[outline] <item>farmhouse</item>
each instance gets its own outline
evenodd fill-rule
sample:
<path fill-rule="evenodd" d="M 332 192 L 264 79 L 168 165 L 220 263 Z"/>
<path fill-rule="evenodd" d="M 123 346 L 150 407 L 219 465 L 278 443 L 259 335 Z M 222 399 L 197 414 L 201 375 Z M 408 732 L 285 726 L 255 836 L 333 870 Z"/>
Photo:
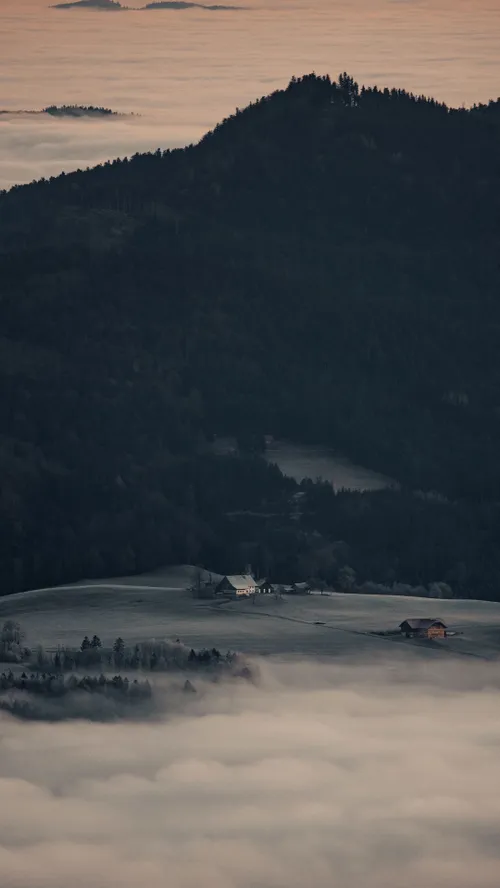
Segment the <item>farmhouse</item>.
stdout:
<path fill-rule="evenodd" d="M 409 638 L 415 637 L 432 639 L 439 638 L 445 638 L 447 628 L 445 624 L 441 619 L 422 618 L 420 619 L 408 619 L 402 622 L 399 627 L 402 633 Z"/>
<path fill-rule="evenodd" d="M 265 578 L 256 581 L 256 592 L 262 594 L 274 594 L 276 590 L 274 586 L 269 579 Z"/>
<path fill-rule="evenodd" d="M 256 580 L 250 575 L 231 575 L 225 577 L 220 581 L 215 590 L 216 596 L 234 598 L 248 597 L 256 593 Z"/>

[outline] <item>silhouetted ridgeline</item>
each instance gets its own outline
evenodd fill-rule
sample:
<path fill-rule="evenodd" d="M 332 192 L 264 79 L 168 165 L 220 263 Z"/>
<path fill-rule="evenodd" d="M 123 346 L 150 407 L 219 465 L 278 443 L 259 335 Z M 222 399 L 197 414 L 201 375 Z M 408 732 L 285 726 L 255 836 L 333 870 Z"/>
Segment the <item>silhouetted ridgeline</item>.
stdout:
<path fill-rule="evenodd" d="M 51 105 L 39 110 L 12 110 L 0 109 L 0 115 L 33 115 L 48 114 L 53 117 L 62 118 L 79 118 L 92 117 L 101 118 L 123 116 L 114 111 L 103 107 L 78 105 Z"/>
<path fill-rule="evenodd" d="M 209 4 L 194 2 L 189 2 L 189 0 L 156 0 L 140 8 L 147 10 L 158 10 L 162 9 L 171 10 L 175 10 L 200 9 L 208 11 L 238 11 L 245 7 L 238 6 L 215 4 Z"/>
<path fill-rule="evenodd" d="M 500 507 L 500 363 L 497 328 L 500 323 L 498 250 L 500 102 L 461 111 L 399 91 L 360 90 L 346 74 L 337 83 L 311 74 L 227 119 L 195 147 L 134 157 L 12 190 L 0 198 L 1 350 L 1 550 L 4 591 L 84 576 L 139 570 L 163 563 L 203 561 L 226 572 L 249 561 L 282 580 L 301 571 L 334 574 L 348 562 L 362 579 L 418 583 L 447 580 L 457 593 L 498 598 Z M 202 451 L 213 434 L 235 434 L 251 450 L 265 433 L 333 445 L 358 462 L 398 479 L 403 490 L 336 496 L 322 488 L 308 490 L 307 509 L 292 519 L 288 505 L 294 486 L 256 458 L 215 458 Z M 413 490 L 436 490 L 442 497 L 414 496 Z"/>
<path fill-rule="evenodd" d="M 50 105 L 43 109 L 44 112 L 57 117 L 100 117 L 117 116 L 117 112 L 115 112 L 110 109 L 103 107 L 76 105 L 64 105 L 60 106 L 54 105 Z"/>
<path fill-rule="evenodd" d="M 55 4 L 50 8 L 59 9 L 85 8 L 111 11 L 119 11 L 129 8 L 119 3 L 118 0 L 69 0 L 69 2 L 63 2 Z"/>

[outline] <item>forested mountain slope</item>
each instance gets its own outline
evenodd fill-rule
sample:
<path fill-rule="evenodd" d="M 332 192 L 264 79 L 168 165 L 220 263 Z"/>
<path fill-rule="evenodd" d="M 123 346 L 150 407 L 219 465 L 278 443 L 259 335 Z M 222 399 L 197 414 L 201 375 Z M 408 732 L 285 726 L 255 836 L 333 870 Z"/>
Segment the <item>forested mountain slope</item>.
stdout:
<path fill-rule="evenodd" d="M 0 197 L 1 348 L 0 353 L 3 554 L 8 579 L 18 587 L 53 574 L 54 553 L 71 549 L 70 564 L 59 564 L 57 578 L 116 567 L 112 553 L 129 538 L 131 569 L 162 561 L 160 549 L 165 539 L 165 558 L 203 554 L 211 536 L 224 472 L 198 453 L 210 434 L 238 433 L 243 439 L 267 432 L 329 443 L 364 464 L 397 478 L 405 488 L 439 491 L 452 501 L 468 501 L 472 512 L 489 504 L 488 535 L 497 524 L 496 503 L 500 498 L 500 277 L 499 264 L 500 102 L 460 111 L 398 91 L 362 90 L 345 74 L 336 82 L 310 75 L 239 112 L 189 149 L 143 155 L 11 190 Z M 264 493 L 269 478 L 253 461 L 245 484 Z M 199 505 L 210 486 L 211 507 Z M 146 534 L 142 512 L 156 529 Z M 27 548 L 40 559 L 28 565 Z M 108 555 L 99 550 L 104 533 Z"/>

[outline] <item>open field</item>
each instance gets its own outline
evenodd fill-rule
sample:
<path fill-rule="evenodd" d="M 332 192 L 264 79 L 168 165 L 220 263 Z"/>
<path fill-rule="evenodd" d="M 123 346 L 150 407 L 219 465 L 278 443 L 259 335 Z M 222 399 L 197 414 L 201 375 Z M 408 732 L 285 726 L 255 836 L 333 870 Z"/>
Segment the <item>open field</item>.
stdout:
<path fill-rule="evenodd" d="M 128 642 L 154 638 L 179 638 L 188 645 L 198 648 L 206 645 L 240 650 L 252 654 L 366 657 L 411 654 L 493 659 L 500 655 L 500 603 L 473 601 L 441 601 L 418 598 L 336 594 L 285 598 L 281 600 L 259 596 L 253 605 L 252 600 L 224 603 L 194 600 L 187 590 L 193 579 L 193 568 L 177 567 L 145 576 L 88 582 L 71 586 L 25 592 L 0 599 L 0 622 L 9 618 L 17 619 L 26 631 L 28 644 L 41 643 L 48 647 L 59 644 L 78 645 L 84 635 L 98 634 L 106 646 L 119 634 Z M 405 617 L 441 617 L 451 629 L 464 633 L 441 642 L 413 641 L 402 638 L 380 638 L 369 633 L 396 628 Z"/>
<path fill-rule="evenodd" d="M 283 474 L 290 476 L 299 482 L 307 478 L 314 480 L 319 478 L 332 484 L 333 488 L 337 491 L 344 489 L 363 491 L 379 490 L 388 487 L 397 486 L 395 481 L 370 469 L 354 464 L 347 458 L 334 452 L 329 448 L 283 441 L 274 441 L 265 452 L 265 457 L 268 462 L 278 465 Z"/>

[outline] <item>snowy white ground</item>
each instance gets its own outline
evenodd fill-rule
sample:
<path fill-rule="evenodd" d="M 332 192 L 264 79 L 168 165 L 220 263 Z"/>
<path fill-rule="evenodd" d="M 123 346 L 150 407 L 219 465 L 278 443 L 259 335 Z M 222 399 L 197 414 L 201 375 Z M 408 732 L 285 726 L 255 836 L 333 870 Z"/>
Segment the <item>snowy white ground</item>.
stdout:
<path fill-rule="evenodd" d="M 0 623 L 9 618 L 18 620 L 26 632 L 28 645 L 41 643 L 48 647 L 63 643 L 77 646 L 84 635 L 98 634 L 106 645 L 119 635 L 129 642 L 153 638 L 177 638 L 194 647 L 213 646 L 240 650 L 252 654 L 269 654 L 315 656 L 382 657 L 413 655 L 466 658 L 495 659 L 500 653 L 500 603 L 469 601 L 441 601 L 406 597 L 333 594 L 328 596 L 289 597 L 277 602 L 273 597 L 258 597 L 254 605 L 251 600 L 222 604 L 194 599 L 187 590 L 193 578 L 193 568 L 178 567 L 145 576 L 85 583 L 64 587 L 20 593 L 0 599 Z M 369 632 L 396 628 L 403 619 L 426 616 L 442 618 L 451 629 L 464 633 L 441 642 L 422 642 L 376 637 Z"/>

